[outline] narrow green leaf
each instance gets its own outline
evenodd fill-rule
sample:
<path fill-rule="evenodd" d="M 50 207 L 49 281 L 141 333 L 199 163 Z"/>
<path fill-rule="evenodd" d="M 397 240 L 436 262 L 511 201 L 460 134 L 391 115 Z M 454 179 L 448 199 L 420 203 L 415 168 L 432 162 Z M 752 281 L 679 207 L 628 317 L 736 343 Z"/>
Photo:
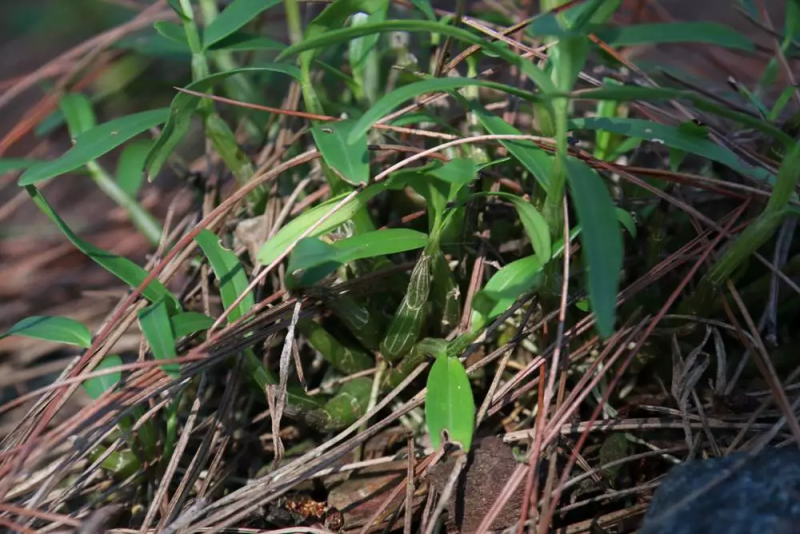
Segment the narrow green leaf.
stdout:
<path fill-rule="evenodd" d="M 484 195 L 499 197 L 511 202 L 518 214 L 528 236 L 531 241 L 535 253 L 541 264 L 545 264 L 550 260 L 551 254 L 551 240 L 549 228 L 546 221 L 542 215 L 531 203 L 516 195 L 502 192 L 489 192 Z"/>
<path fill-rule="evenodd" d="M 423 248 L 428 242 L 428 235 L 411 229 L 397 228 L 368 232 L 335 242 L 333 246 L 336 252 L 335 260 L 343 264 L 358 260 L 403 252 Z"/>
<path fill-rule="evenodd" d="M 412 230 L 400 228 L 367 232 L 329 244 L 317 238 L 307 238 L 300 241 L 290 255 L 287 271 L 292 274 L 299 270 L 308 271 L 314 269 L 310 277 L 302 276 L 302 285 L 310 285 L 316 282 L 343 264 L 358 260 L 399 253 L 422 248 L 429 242 L 427 234 Z"/>
<path fill-rule="evenodd" d="M 263 245 L 258 254 L 258 261 L 265 265 L 269 265 L 276 259 L 313 224 L 333 210 L 346 194 L 344 194 L 330 200 L 312 209 L 306 211 L 279 230 L 277 234 Z M 367 202 L 385 188 L 385 181 L 368 187 L 326 219 L 318 228 L 307 237 L 313 237 L 325 234 L 352 218 L 354 214 L 366 206 Z"/>
<path fill-rule="evenodd" d="M 366 131 L 359 135 L 349 138 L 355 124 L 353 119 L 333 123 L 321 124 L 314 126 L 311 131 L 317 146 L 325 162 L 337 172 L 344 181 L 351 185 L 366 184 L 369 180 L 369 173 L 368 147 Z"/>
<path fill-rule="evenodd" d="M 509 141 L 499 141 L 533 176 L 546 191 L 549 187 L 550 174 L 552 174 L 553 160 L 551 156 L 531 141 L 521 140 L 517 141 L 513 140 Z M 470 109 L 478 119 L 483 127 L 492 135 L 522 135 L 522 133 L 498 116 L 491 113 L 474 100 L 470 105 Z"/>
<path fill-rule="evenodd" d="M 74 138 L 88 131 L 96 126 L 96 117 L 92 107 L 92 103 L 86 96 L 81 93 L 68 93 L 61 98 L 60 103 L 60 108 L 64 115 L 69 129 L 70 135 Z"/>
<path fill-rule="evenodd" d="M 94 246 L 78 237 L 57 214 L 38 190 L 33 186 L 27 186 L 26 190 L 35 204 L 56 224 L 69 241 L 90 258 L 131 287 L 136 289 L 147 277 L 149 273 L 142 268 L 126 258 L 118 256 Z M 144 289 L 143 296 L 153 302 L 166 298 L 172 311 L 180 310 L 180 305 L 176 297 L 171 293 L 157 280 L 153 280 Z"/>
<path fill-rule="evenodd" d="M 92 399 L 97 399 L 108 390 L 113 388 L 121 379 L 121 371 L 117 371 L 112 373 L 90 378 L 83 382 L 82 386 Z M 97 372 L 123 365 L 121 358 L 117 355 L 107 355 L 92 371 Z"/>
<path fill-rule="evenodd" d="M 209 49 L 215 51 L 219 50 L 234 51 L 258 51 L 262 50 L 283 51 L 287 46 L 285 43 L 263 36 L 251 34 L 243 32 L 237 32 L 215 43 Z"/>
<path fill-rule="evenodd" d="M 165 300 L 160 300 L 143 309 L 139 310 L 137 314 L 141 330 L 151 348 L 155 360 L 162 360 L 173 359 L 177 357 L 174 334 L 172 328 Z M 175 378 L 179 377 L 179 364 L 173 363 L 162 366 L 163 371 L 170 377 Z"/>
<path fill-rule="evenodd" d="M 312 34 L 308 31 L 306 38 L 301 42 L 289 47 L 279 56 L 279 60 L 283 58 L 309 50 L 314 50 L 347 41 L 353 38 L 384 32 L 399 31 L 431 33 L 437 33 L 470 44 L 479 45 L 487 51 L 496 55 L 522 71 L 546 93 L 554 92 L 555 88 L 547 76 L 531 62 L 510 51 L 507 46 L 494 43 L 463 29 L 438 22 L 415 20 L 391 20 L 382 22 L 367 24 L 349 28 L 333 29 L 338 26 L 327 26 Z M 371 12 L 370 10 L 360 9 L 365 12 Z"/>
<path fill-rule="evenodd" d="M 601 40 L 612 46 L 633 46 L 643 44 L 649 45 L 667 43 L 702 43 L 749 51 L 754 51 L 754 45 L 746 36 L 723 24 L 705 21 L 699 22 L 684 22 L 643 24 L 619 26 L 592 29 L 593 33 Z"/>
<path fill-rule="evenodd" d="M 204 331 L 210 328 L 214 324 L 214 319 L 204 314 L 197 312 L 190 311 L 176 314 L 170 317 L 170 321 L 173 334 L 176 339 L 191 335 L 197 332 Z"/>
<path fill-rule="evenodd" d="M 436 22 L 437 18 L 430 2 L 430 0 L 412 0 L 412 4 L 424 14 L 428 20 Z"/>
<path fill-rule="evenodd" d="M 149 179 L 152 180 L 158 173 L 168 157 L 172 154 L 189 129 L 192 115 L 200 103 L 200 98 L 181 92 L 174 97 L 169 110 L 169 117 L 160 135 L 148 154 L 145 164 Z M 285 64 L 271 64 L 235 69 L 215 74 L 194 82 L 186 86 L 187 89 L 199 92 L 204 92 L 223 80 L 237 74 L 267 72 L 267 71 L 285 73 L 299 80 L 299 71 L 296 66 Z"/>
<path fill-rule="evenodd" d="M 135 199 L 144 180 L 144 166 L 147 155 L 153 145 L 153 141 L 146 139 L 141 139 L 129 143 L 123 150 L 118 161 L 116 177 L 120 188 L 128 195 Z"/>
<path fill-rule="evenodd" d="M 535 94 L 520 90 L 516 88 L 498 83 L 470 78 L 449 77 L 447 78 L 431 78 L 400 87 L 382 97 L 366 112 L 361 116 L 353 127 L 348 138 L 348 142 L 353 142 L 360 136 L 365 134 L 380 119 L 408 100 L 418 97 L 422 94 L 441 91 L 454 91 L 466 87 L 475 86 L 492 88 L 531 101 L 536 100 Z"/>
<path fill-rule="evenodd" d="M 207 49 L 211 46 L 237 31 L 264 11 L 280 3 L 280 0 L 235 0 L 229 4 L 205 29 L 203 37 L 203 46 Z"/>
<path fill-rule="evenodd" d="M 168 109 L 158 109 L 130 115 L 101 124 L 78 136 L 73 147 L 61 157 L 55 160 L 35 165 L 28 169 L 19 179 L 19 185 L 24 186 L 33 184 L 72 171 L 93 160 L 109 152 L 135 136 L 166 121 L 168 116 Z"/>
<path fill-rule="evenodd" d="M 754 178 L 760 181 L 769 179 L 771 175 L 764 169 L 748 165 L 729 149 L 695 133 L 690 132 L 686 128 L 674 127 L 645 120 L 619 117 L 597 117 L 591 118 L 573 119 L 570 123 L 570 128 L 576 130 L 603 130 L 623 135 L 647 140 L 700 156 L 721 163 L 736 171 Z"/>
<path fill-rule="evenodd" d="M 437 450 L 442 444 L 442 433 L 446 431 L 448 441 L 460 444 L 464 451 L 470 451 L 474 430 L 475 406 L 470 383 L 464 367 L 458 359 L 441 355 L 435 361 L 428 376 L 425 406 L 426 423 L 431 441 L 432 446 Z"/>
<path fill-rule="evenodd" d="M 581 161 L 570 158 L 565 161 L 571 193 L 578 219 L 583 230 L 581 240 L 584 263 L 587 270 L 587 283 L 589 300 L 595 313 L 598 330 L 602 336 L 607 338 L 613 333 L 616 316 L 616 301 L 623 258 L 623 245 L 619 229 L 615 207 L 606 186 L 594 170 Z"/>
<path fill-rule="evenodd" d="M 386 9 L 387 0 L 336 0 L 325 8 L 322 12 L 309 23 L 305 31 L 304 39 L 300 44 L 311 42 L 343 27 L 348 18 L 352 15 L 359 12 L 370 14 Z M 318 52 L 313 46 L 306 48 L 306 52 L 299 57 L 302 68 L 307 68 Z"/>
<path fill-rule="evenodd" d="M 85 348 L 90 348 L 92 336 L 88 329 L 80 322 L 66 317 L 48 316 L 32 316 L 19 321 L 7 331 L 0 335 L 0 340 L 10 336 L 22 336 L 49 341 L 79 346 Z"/>
<path fill-rule="evenodd" d="M 20 170 L 24 170 L 42 162 L 35 160 L 16 158 L 2 158 L 0 161 L 0 176 L 1 176 L 9 172 Z"/>
<path fill-rule="evenodd" d="M 218 236 L 211 231 L 203 230 L 194 239 L 202 249 L 220 284 L 220 290 L 223 306 L 227 310 L 246 289 L 249 284 L 244 268 L 234 253 L 221 245 Z M 253 293 L 248 293 L 238 306 L 228 315 L 228 321 L 233 322 L 250 310 L 255 303 Z"/>

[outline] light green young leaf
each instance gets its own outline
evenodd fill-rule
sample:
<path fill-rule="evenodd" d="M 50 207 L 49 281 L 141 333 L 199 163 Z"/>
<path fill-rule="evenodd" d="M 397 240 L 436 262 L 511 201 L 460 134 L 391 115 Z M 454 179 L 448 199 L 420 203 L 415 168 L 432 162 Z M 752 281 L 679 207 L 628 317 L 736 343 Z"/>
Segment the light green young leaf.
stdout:
<path fill-rule="evenodd" d="M 169 111 L 169 117 L 160 135 L 148 154 L 145 164 L 145 168 L 151 181 L 158 173 L 167 159 L 173 152 L 185 135 L 190 126 L 192 115 L 199 105 L 200 99 L 195 96 L 181 92 L 173 99 Z M 234 75 L 248 73 L 257 73 L 270 71 L 283 73 L 299 79 L 300 74 L 298 68 L 292 65 L 275 63 L 257 66 L 235 69 L 210 75 L 202 80 L 198 80 L 188 85 L 186 89 L 201 92 L 206 91 L 218 83 Z"/>
<path fill-rule="evenodd" d="M 596 316 L 597 329 L 605 339 L 613 333 L 616 316 L 616 301 L 623 258 L 623 247 L 615 207 L 606 186 L 598 175 L 583 162 L 569 157 L 565 162 L 571 193 L 578 219 L 583 230 L 581 240 L 584 261 L 587 271 L 588 296 Z"/>
<path fill-rule="evenodd" d="M 83 382 L 82 386 L 90 397 L 95 400 L 108 390 L 113 388 L 121 379 L 121 371 L 117 371 L 112 373 L 90 378 Z M 123 365 L 121 358 L 117 355 L 108 355 L 94 368 L 92 372 L 98 372 Z"/>
<path fill-rule="evenodd" d="M 26 190 L 35 204 L 56 224 L 69 241 L 90 258 L 131 287 L 136 288 L 147 278 L 148 273 L 142 268 L 126 258 L 114 255 L 109 252 L 96 247 L 78 237 L 57 214 L 38 190 L 32 186 L 27 186 Z M 144 297 L 153 302 L 166 298 L 172 312 L 180 309 L 180 305 L 176 297 L 171 293 L 157 280 L 153 280 L 145 288 L 142 293 Z"/>
<path fill-rule="evenodd" d="M 147 155 L 153 145 L 153 141 L 146 139 L 132 141 L 123 149 L 118 162 L 116 175 L 118 184 L 123 191 L 132 198 L 136 198 L 139 190 L 144 180 L 144 166 Z"/>
<path fill-rule="evenodd" d="M 203 39 L 203 46 L 206 49 L 237 31 L 264 11 L 280 3 L 280 0 L 234 0 L 205 28 Z"/>
<path fill-rule="evenodd" d="M 467 185 L 475 180 L 477 176 L 478 170 L 477 166 L 472 158 L 454 158 L 440 166 L 434 166 L 425 173 L 450 184 L 450 190 L 446 197 L 448 202 L 453 200 L 463 186 Z"/>
<path fill-rule="evenodd" d="M 197 312 L 190 311 L 176 314 L 170 317 L 170 321 L 173 334 L 176 339 L 191 335 L 197 332 L 204 331 L 210 328 L 214 324 L 214 319 L 204 314 Z"/>
<path fill-rule="evenodd" d="M 174 336 L 168 311 L 164 300 L 160 300 L 137 312 L 140 329 L 150 345 L 155 360 L 165 360 L 177 358 L 177 354 Z M 179 366 L 176 362 L 162 366 L 163 371 L 170 377 L 175 378 L 179 377 Z"/>
<path fill-rule="evenodd" d="M 336 122 L 316 125 L 311 130 L 316 144 L 325 162 L 337 172 L 343 180 L 351 185 L 366 184 L 369 180 L 369 166 L 367 137 L 366 132 L 351 139 L 349 137 L 355 123 L 353 119 Z"/>
<path fill-rule="evenodd" d="M 442 444 L 442 434 L 446 431 L 448 442 L 459 443 L 464 451 L 469 451 L 471 446 L 474 432 L 475 406 L 470 383 L 463 364 L 456 358 L 445 356 L 438 356 L 435 361 L 428 376 L 425 406 L 426 423 L 431 441 L 432 446 L 437 450 Z"/>
<path fill-rule="evenodd" d="M 343 194 L 304 212 L 286 225 L 274 236 L 262 246 L 258 254 L 258 259 L 261 264 L 268 265 L 283 254 L 290 245 L 295 241 L 313 224 L 333 210 L 346 194 Z M 325 234 L 352 218 L 354 214 L 366 206 L 367 202 L 385 188 L 385 181 L 370 186 L 359 193 L 351 200 L 326 219 L 318 228 L 307 237 L 313 237 Z"/>
<path fill-rule="evenodd" d="M 504 140 L 500 142 L 533 176 L 546 191 L 549 187 L 549 178 L 552 173 L 553 161 L 552 157 L 531 141 L 521 140 Z M 491 113 L 476 101 L 472 101 L 470 105 L 470 109 L 478 119 L 483 127 L 492 135 L 523 135 L 520 131 L 509 124 L 500 117 Z"/>
<path fill-rule="evenodd" d="M 10 336 L 20 336 L 89 348 L 91 344 L 92 336 L 88 329 L 80 322 L 66 317 L 48 316 L 32 316 L 21 320 L 0 336 L 0 340 Z"/>
<path fill-rule="evenodd" d="M 194 238 L 203 251 L 211 266 L 220 284 L 220 294 L 226 311 L 246 289 L 249 284 L 244 268 L 234 253 L 221 245 L 218 236 L 209 230 L 203 230 Z M 234 310 L 229 313 L 228 321 L 233 322 L 249 311 L 255 303 L 253 293 L 248 293 Z"/>
<path fill-rule="evenodd" d="M 130 115 L 101 124 L 87 131 L 76 138 L 74 146 L 62 156 L 55 160 L 35 165 L 28 169 L 20 178 L 18 183 L 22 186 L 29 185 L 70 172 L 107 153 L 139 134 L 166 121 L 168 116 L 168 109 L 158 109 Z"/>

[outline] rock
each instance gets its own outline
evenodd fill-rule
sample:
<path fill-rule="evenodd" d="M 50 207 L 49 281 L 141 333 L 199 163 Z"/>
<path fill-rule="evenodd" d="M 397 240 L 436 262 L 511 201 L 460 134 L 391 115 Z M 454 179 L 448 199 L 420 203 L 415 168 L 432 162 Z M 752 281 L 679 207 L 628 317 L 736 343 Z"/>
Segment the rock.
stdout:
<path fill-rule="evenodd" d="M 800 451 L 796 448 L 768 449 L 749 459 L 747 453 L 735 453 L 723 458 L 687 462 L 672 469 L 657 490 L 646 515 L 639 534 L 705 534 L 711 532 L 729 534 L 786 534 L 800 532 Z M 691 494 L 730 472 L 728 477 L 696 497 Z"/>
<path fill-rule="evenodd" d="M 512 448 L 501 439 L 493 436 L 483 438 L 475 442 L 470 452 L 467 465 L 447 506 L 450 524 L 456 527 L 461 534 L 468 534 L 476 531 L 482 520 L 493 504 L 516 468 L 518 463 L 514 457 Z M 513 494 L 491 526 L 492 530 L 498 530 L 514 526 L 519 520 L 523 498 L 523 486 Z M 431 484 L 439 491 L 443 491 L 453 467 L 451 461 L 431 467 L 428 477 Z"/>

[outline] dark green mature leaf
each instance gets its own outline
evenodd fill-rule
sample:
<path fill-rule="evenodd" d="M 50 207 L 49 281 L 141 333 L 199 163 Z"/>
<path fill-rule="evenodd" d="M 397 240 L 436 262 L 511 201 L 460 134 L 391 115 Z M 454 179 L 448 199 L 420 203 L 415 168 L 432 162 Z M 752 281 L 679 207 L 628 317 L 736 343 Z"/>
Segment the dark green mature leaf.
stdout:
<path fill-rule="evenodd" d="M 173 334 L 176 339 L 209 329 L 214 324 L 214 319 L 204 314 L 196 312 L 190 311 L 176 314 L 170 317 L 170 321 Z"/>
<path fill-rule="evenodd" d="M 315 268 L 312 279 L 303 277 L 303 284 L 307 285 L 315 282 L 334 270 L 339 266 L 353 261 L 409 251 L 422 248 L 428 244 L 428 238 L 427 234 L 412 230 L 400 228 L 367 232 L 329 244 L 317 238 L 307 238 L 298 242 L 289 259 L 288 272 L 293 273 L 298 270 L 309 270 Z"/>
<path fill-rule="evenodd" d="M 573 119 L 570 123 L 570 128 L 574 130 L 601 130 L 637 138 L 644 139 L 686 152 L 701 156 L 720 163 L 736 171 L 754 178 L 760 181 L 767 180 L 773 175 L 762 168 L 750 166 L 727 148 L 712 141 L 700 135 L 694 134 L 685 128 L 669 126 L 646 120 L 618 117 L 596 117 L 590 118 Z"/>
<path fill-rule="evenodd" d="M 446 432 L 448 441 L 460 444 L 464 451 L 469 451 L 472 442 L 474 430 L 475 406 L 470 383 L 463 364 L 456 358 L 445 356 L 438 356 L 435 361 L 428 376 L 425 406 L 426 423 L 431 441 L 432 446 L 437 450 L 442 444 L 442 433 Z"/>
<path fill-rule="evenodd" d="M 35 204 L 51 219 L 74 245 L 91 259 L 133 288 L 138 287 L 148 276 L 147 271 L 126 258 L 118 256 L 94 246 L 78 237 L 57 214 L 38 190 L 32 186 L 27 186 L 26 190 Z M 172 311 L 180 310 L 180 305 L 176 297 L 171 293 L 157 280 L 152 280 L 144 289 L 142 293 L 144 297 L 154 302 L 165 298 Z"/>
<path fill-rule="evenodd" d="M 545 264 L 550 260 L 551 254 L 551 240 L 549 228 L 546 221 L 540 212 L 528 201 L 516 195 L 502 192 L 491 192 L 484 194 L 502 198 L 512 203 L 516 210 L 525 229 L 526 233 L 531 241 L 535 253 L 541 264 Z"/>
<path fill-rule="evenodd" d="M 569 157 L 565 162 L 571 193 L 578 219 L 583 230 L 581 240 L 584 262 L 587 269 L 587 282 L 589 299 L 596 316 L 596 324 L 601 335 L 606 338 L 613 333 L 616 316 L 616 301 L 623 258 L 623 245 L 615 207 L 606 186 L 594 170 L 581 161 Z"/>
<path fill-rule="evenodd" d="M 274 236 L 263 245 L 258 254 L 258 261 L 265 265 L 269 265 L 284 253 L 292 243 L 298 239 L 308 228 L 333 210 L 336 206 L 347 194 L 343 194 L 304 212 L 286 225 Z M 359 193 L 351 200 L 332 214 L 314 231 L 306 237 L 315 237 L 329 232 L 353 217 L 353 215 L 366 206 L 367 202 L 385 188 L 385 181 L 368 187 Z"/>
<path fill-rule="evenodd" d="M 343 180 L 351 185 L 366 184 L 369 180 L 370 174 L 369 170 L 368 147 L 366 131 L 350 139 L 349 137 L 355 124 L 354 120 L 350 119 L 337 122 L 317 125 L 312 128 L 312 134 L 319 150 L 325 162 L 338 173 Z"/>
<path fill-rule="evenodd" d="M 603 41 L 612 46 L 633 46 L 643 44 L 650 45 L 664 43 L 702 43 L 749 51 L 754 51 L 754 45 L 746 36 L 723 24 L 713 22 L 704 21 L 700 22 L 684 22 L 629 25 L 592 29 L 594 34 Z"/>
<path fill-rule="evenodd" d="M 203 37 L 203 46 L 206 49 L 237 31 L 264 11 L 280 3 L 281 0 L 234 0 L 230 5 L 223 10 L 205 29 Z"/>
<path fill-rule="evenodd" d="M 144 166 L 147 155 L 153 145 L 153 141 L 146 139 L 140 139 L 132 142 L 125 147 L 121 153 L 117 168 L 117 181 L 121 189 L 132 198 L 135 198 L 144 180 Z"/>
<path fill-rule="evenodd" d="M 359 136 L 364 135 L 376 122 L 406 101 L 417 97 L 423 94 L 440 91 L 453 91 L 466 87 L 473 86 L 488 87 L 532 101 L 537 100 L 536 96 L 532 93 L 498 83 L 470 78 L 449 78 L 431 78 L 403 86 L 383 96 L 366 112 L 360 117 L 352 129 L 348 141 L 354 140 Z"/>
<path fill-rule="evenodd" d="M 384 32 L 398 31 L 436 33 L 464 42 L 475 45 L 480 45 L 485 50 L 505 60 L 510 64 L 519 68 L 545 92 L 550 93 L 555 91 L 553 84 L 543 71 L 539 69 L 531 62 L 510 51 L 508 47 L 499 45 L 465 30 L 438 22 L 414 20 L 391 20 L 378 23 L 368 24 L 336 30 L 334 25 L 327 26 L 312 34 L 307 32 L 306 37 L 303 41 L 289 47 L 280 55 L 278 59 L 306 51 L 318 49 L 339 43 L 348 41 L 353 38 Z"/>
<path fill-rule="evenodd" d="M 157 175 L 166 160 L 173 152 L 185 135 L 190 126 L 192 115 L 199 105 L 200 101 L 198 97 L 185 93 L 179 93 L 172 101 L 169 112 L 169 117 L 160 135 L 148 154 L 145 165 L 150 181 Z M 300 73 L 296 66 L 285 64 L 273 63 L 264 65 L 241 68 L 214 74 L 190 84 L 185 88 L 199 92 L 204 92 L 225 79 L 238 74 L 268 72 L 280 72 L 299 79 Z"/>
<path fill-rule="evenodd" d="M 218 236 L 211 231 L 203 230 L 195 238 L 209 262 L 220 284 L 220 294 L 226 311 L 247 288 L 249 282 L 243 266 L 233 252 L 222 247 Z M 228 321 L 233 322 L 249 311 L 255 303 L 253 295 L 251 291 L 228 316 Z"/>
<path fill-rule="evenodd" d="M 87 327 L 78 321 L 66 317 L 48 316 L 32 316 L 21 320 L 0 336 L 0 340 L 10 336 L 22 336 L 60 343 L 75 345 L 85 348 L 90 348 L 92 337 Z"/>
<path fill-rule="evenodd" d="M 109 152 L 135 136 L 166 121 L 168 116 L 168 109 L 158 109 L 130 115 L 101 124 L 78 136 L 73 147 L 61 157 L 52 161 L 35 165 L 28 169 L 19 179 L 19 185 L 24 186 L 33 184 L 72 171 Z"/>
<path fill-rule="evenodd" d="M 112 373 L 90 378 L 83 382 L 82 386 L 90 397 L 95 400 L 108 390 L 113 388 L 121 379 L 121 371 L 117 371 Z M 123 365 L 121 358 L 117 355 L 108 355 L 94 368 L 92 372 L 98 372 Z"/>
<path fill-rule="evenodd" d="M 552 174 L 553 160 L 551 156 L 531 141 L 521 140 L 504 140 L 500 142 L 534 177 L 546 191 L 549 186 L 550 175 Z M 523 135 L 520 131 L 509 124 L 500 117 L 493 114 L 487 110 L 477 102 L 470 102 L 470 109 L 489 133 L 495 135 Z"/>
<path fill-rule="evenodd" d="M 621 224 L 625 227 L 629 234 L 635 239 L 637 235 L 637 229 L 631 213 L 621 208 L 616 208 L 617 218 Z"/>
<path fill-rule="evenodd" d="M 410 229 L 399 228 L 368 232 L 338 241 L 333 245 L 336 251 L 335 259 L 341 263 L 347 263 L 353 261 L 414 250 L 422 248 L 427 244 L 428 238 L 427 234 Z"/>
<path fill-rule="evenodd" d="M 160 300 L 137 312 L 140 328 L 150 346 L 155 360 L 165 360 L 177 358 L 174 334 L 172 328 L 168 311 L 164 300 Z M 179 376 L 179 366 L 176 362 L 162 366 L 163 371 L 170 377 L 175 378 Z"/>

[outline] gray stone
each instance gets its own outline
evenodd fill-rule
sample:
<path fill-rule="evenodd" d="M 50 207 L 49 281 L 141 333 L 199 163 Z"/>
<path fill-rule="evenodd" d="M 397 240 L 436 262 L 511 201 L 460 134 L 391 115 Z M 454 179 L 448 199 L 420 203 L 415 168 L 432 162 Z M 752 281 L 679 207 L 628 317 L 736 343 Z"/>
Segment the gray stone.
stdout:
<path fill-rule="evenodd" d="M 672 469 L 657 490 L 646 515 L 640 534 L 704 534 L 709 533 L 732 534 L 779 534 L 800 533 L 800 450 L 793 447 L 782 449 L 766 449 L 751 459 L 746 453 L 736 453 L 723 458 L 687 462 Z M 726 478 L 706 491 L 696 494 L 701 489 L 727 474 Z"/>

